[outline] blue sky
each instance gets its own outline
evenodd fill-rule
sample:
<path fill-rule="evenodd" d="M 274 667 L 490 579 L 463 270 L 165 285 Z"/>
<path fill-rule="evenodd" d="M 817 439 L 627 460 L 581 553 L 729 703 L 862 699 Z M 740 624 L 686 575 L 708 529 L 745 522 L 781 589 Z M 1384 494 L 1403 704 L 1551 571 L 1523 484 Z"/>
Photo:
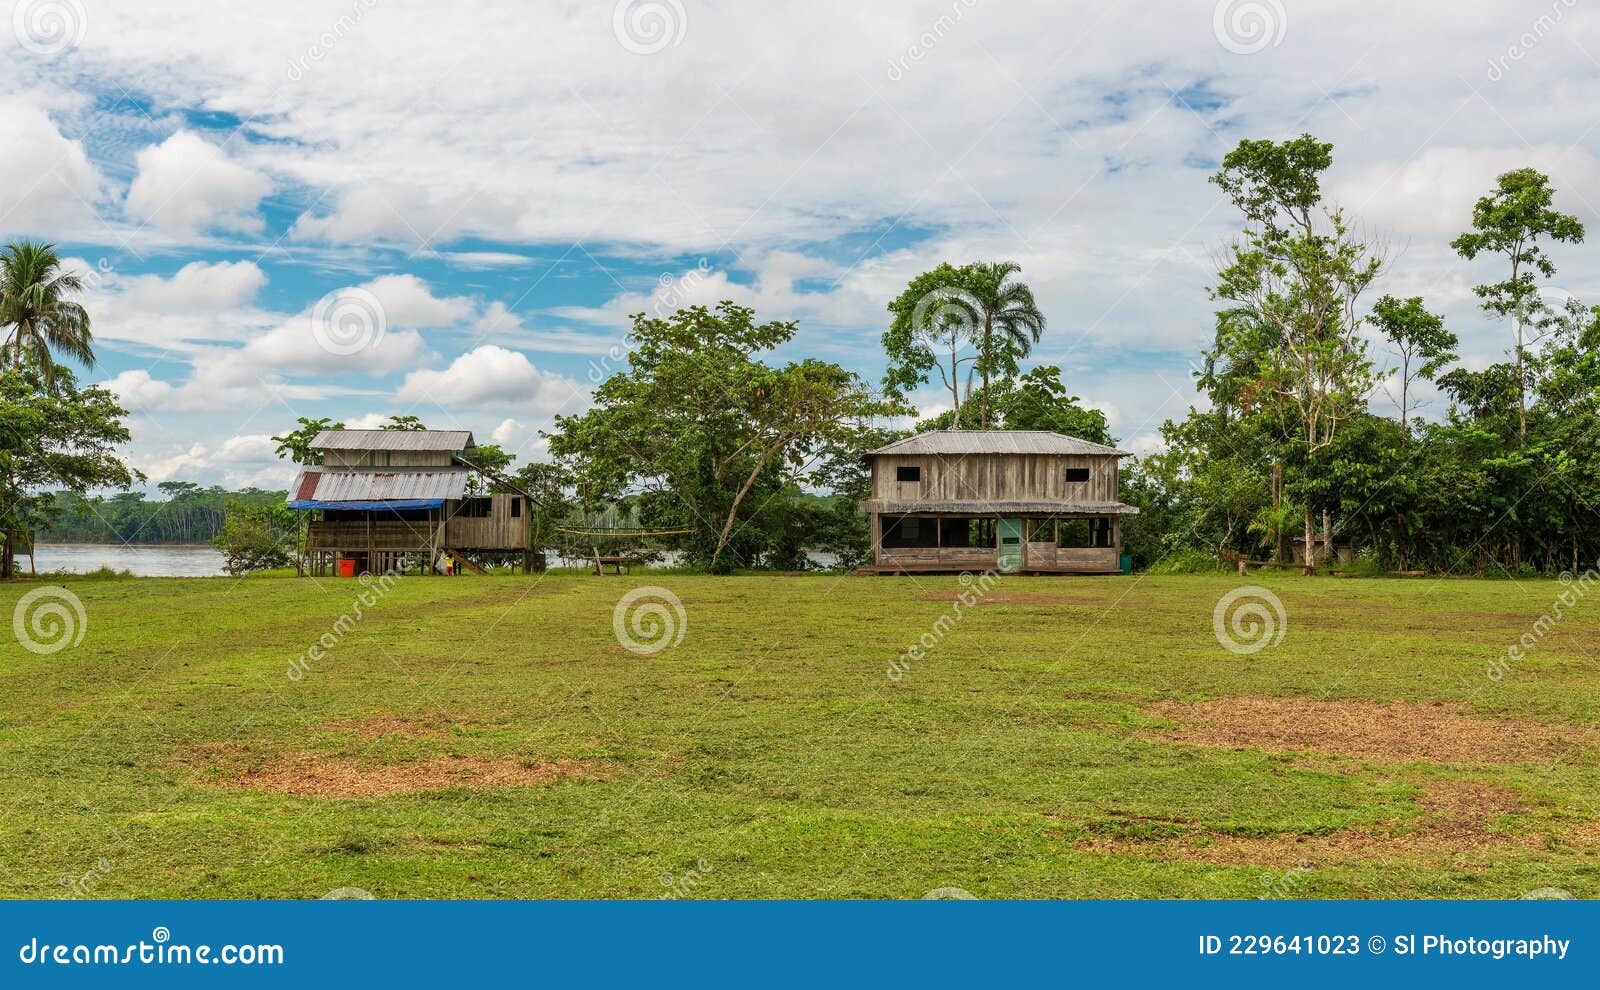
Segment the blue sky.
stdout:
<path fill-rule="evenodd" d="M 943 261 L 1010 259 L 1021 263 L 1051 322 L 1036 359 L 1064 366 L 1072 390 L 1106 412 L 1124 445 L 1153 450 L 1160 422 L 1195 402 L 1189 367 L 1212 332 L 1205 286 L 1236 220 L 1207 176 L 1238 139 L 1312 132 L 1336 145 L 1328 189 L 1387 249 L 1391 266 L 1378 291 L 1424 295 L 1462 337 L 1464 360 L 1478 366 L 1501 357 L 1507 331 L 1477 312 L 1470 287 L 1496 271 L 1455 258 L 1446 246 L 1499 171 L 1530 164 L 1552 173 L 1560 207 L 1600 223 L 1600 145 L 1591 100 L 1600 66 L 1588 50 L 1600 18 L 1576 3 L 1383 4 L 1246 0 L 1153 5 L 1089 3 L 718 4 L 681 0 L 451 6 L 378 0 L 276 3 L 256 10 L 205 4 L 116 5 L 88 0 L 18 0 L 0 60 L 0 236 L 49 238 L 88 273 L 100 362 L 83 377 L 109 384 L 133 412 L 128 457 L 152 479 L 281 486 L 289 475 L 266 439 L 306 415 L 365 422 L 409 412 L 438 427 L 465 427 L 538 460 L 552 415 L 584 409 L 593 380 L 619 361 L 630 312 L 732 298 L 802 327 L 784 356 L 821 355 L 877 379 L 885 305 L 916 273 Z M 1560 249 L 1552 293 L 1596 298 L 1592 245 Z M 925 413 L 943 408 L 937 388 L 918 396 Z M 1444 411 L 1424 389 L 1425 415 Z"/>

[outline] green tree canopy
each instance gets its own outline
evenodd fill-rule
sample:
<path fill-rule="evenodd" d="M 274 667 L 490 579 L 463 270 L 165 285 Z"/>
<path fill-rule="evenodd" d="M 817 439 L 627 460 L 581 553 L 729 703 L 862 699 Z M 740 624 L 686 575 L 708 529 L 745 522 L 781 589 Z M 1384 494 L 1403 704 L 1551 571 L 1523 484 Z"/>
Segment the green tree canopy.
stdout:
<path fill-rule="evenodd" d="M 697 305 L 662 319 L 635 314 L 627 369 L 611 376 L 595 390 L 595 407 L 580 415 L 559 416 L 549 442 L 552 454 L 571 468 L 587 498 L 617 498 L 628 492 L 640 492 L 660 512 L 694 531 L 688 543 L 690 558 L 716 572 L 730 571 L 735 562 L 729 550 L 742 524 L 760 512 L 766 501 L 814 474 L 830 449 L 860 450 L 869 418 L 897 413 L 900 405 L 874 397 L 860 378 L 834 364 L 808 359 L 774 367 L 760 357 L 794 338 L 797 325 L 787 322 L 756 323 L 753 310 L 725 301 L 712 310 Z"/>

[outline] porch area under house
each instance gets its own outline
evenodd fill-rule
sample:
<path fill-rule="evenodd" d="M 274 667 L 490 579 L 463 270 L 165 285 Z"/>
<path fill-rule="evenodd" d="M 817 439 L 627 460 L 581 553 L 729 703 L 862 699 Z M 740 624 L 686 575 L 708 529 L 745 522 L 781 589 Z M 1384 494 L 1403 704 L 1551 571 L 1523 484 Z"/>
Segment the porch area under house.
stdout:
<path fill-rule="evenodd" d="M 893 574 L 986 571 L 1027 574 L 1113 574 L 1122 572 L 1120 513 L 975 514 L 970 512 L 873 513 L 871 527 L 876 560 L 860 568 L 862 573 Z"/>

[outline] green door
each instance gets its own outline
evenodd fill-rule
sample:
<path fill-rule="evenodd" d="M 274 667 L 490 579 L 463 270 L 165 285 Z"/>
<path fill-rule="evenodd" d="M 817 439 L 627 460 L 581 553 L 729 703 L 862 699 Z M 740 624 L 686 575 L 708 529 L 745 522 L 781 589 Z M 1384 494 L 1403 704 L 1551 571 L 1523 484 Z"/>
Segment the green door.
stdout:
<path fill-rule="evenodd" d="M 1001 519 L 998 523 L 998 552 L 997 569 L 1002 572 L 1015 572 L 1022 568 L 1022 521 L 1017 519 Z"/>

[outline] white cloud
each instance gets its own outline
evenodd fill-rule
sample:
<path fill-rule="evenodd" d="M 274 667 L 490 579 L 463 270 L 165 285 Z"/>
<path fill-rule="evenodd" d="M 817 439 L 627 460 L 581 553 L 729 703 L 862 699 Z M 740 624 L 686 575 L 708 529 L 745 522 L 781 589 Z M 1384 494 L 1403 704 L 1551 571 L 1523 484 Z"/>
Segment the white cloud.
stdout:
<path fill-rule="evenodd" d="M 92 316 L 92 328 L 97 341 L 132 344 L 155 353 L 193 353 L 209 344 L 241 341 L 273 323 L 277 317 L 256 307 L 255 300 L 267 281 L 265 273 L 253 262 L 190 262 L 170 276 L 152 274 L 130 275 L 80 259 L 68 258 L 63 263 L 88 276 L 84 303 Z"/>
<path fill-rule="evenodd" d="M 231 309 L 252 302 L 267 282 L 266 274 L 252 261 L 208 263 L 196 261 L 185 265 L 169 279 L 151 275 L 134 276 L 119 281 L 122 300 L 132 311 L 144 313 L 169 313 L 173 312 L 214 314 L 219 310 Z"/>
<path fill-rule="evenodd" d="M 59 237 L 68 232 L 85 233 L 94 215 L 93 203 L 99 197 L 102 179 L 97 169 L 90 163 L 81 142 L 66 139 L 42 109 L 16 98 L 0 98 L 0 181 L 0 234 Z"/>
<path fill-rule="evenodd" d="M 417 328 L 443 327 L 468 319 L 474 308 L 471 299 L 463 297 L 436 297 L 422 279 L 410 274 L 383 275 L 358 287 L 373 294 L 382 306 L 385 318 L 390 325 Z"/>
<path fill-rule="evenodd" d="M 133 414 L 157 409 L 171 398 L 174 388 L 170 383 L 152 378 L 147 370 L 135 369 L 122 372 L 113 378 L 99 384 L 116 395 L 121 405 Z"/>
<path fill-rule="evenodd" d="M 564 409 L 573 409 L 587 393 L 575 380 L 538 370 L 523 353 L 492 345 L 483 345 L 458 357 L 444 370 L 425 369 L 408 373 L 396 395 L 403 403 L 431 402 L 447 408 L 480 405 L 513 407 L 545 415 Z"/>
<path fill-rule="evenodd" d="M 149 453 L 143 460 L 143 469 L 153 483 L 169 480 L 178 480 L 220 484 L 229 488 L 258 487 L 270 489 L 285 487 L 293 477 L 296 467 L 276 455 L 276 443 L 267 434 L 234 434 L 217 444 L 194 443 L 181 447 L 170 447 Z"/>
<path fill-rule="evenodd" d="M 1580 146 L 1507 147 L 1432 147 L 1411 158 L 1378 162 L 1349 174 L 1333 190 L 1345 206 L 1367 221 L 1416 236 L 1424 236 L 1443 245 L 1469 227 L 1474 202 L 1492 191 L 1499 174 L 1528 165 L 1547 172 L 1558 191 L 1558 208 L 1577 213 L 1589 221 L 1598 220 L 1587 199 L 1600 187 L 1600 160 Z"/>
<path fill-rule="evenodd" d="M 385 275 L 351 288 L 352 298 L 375 301 L 376 309 L 364 302 L 349 309 L 356 322 L 343 330 L 333 327 L 333 315 L 340 307 L 313 308 L 284 320 L 246 345 L 246 356 L 265 367 L 319 374 L 385 374 L 416 365 L 425 350 L 424 340 L 416 328 L 439 328 L 472 318 L 475 306 L 467 297 L 436 297 L 425 282 L 411 274 Z M 347 341 L 340 333 L 353 334 Z"/>
<path fill-rule="evenodd" d="M 135 157 L 137 172 L 125 201 L 130 214 L 159 228 L 188 235 L 206 230 L 260 231 L 263 221 L 256 211 L 259 201 L 271 191 L 271 183 L 264 174 L 234 161 L 221 148 L 188 131 L 178 131 L 161 144 L 142 149 Z"/>

